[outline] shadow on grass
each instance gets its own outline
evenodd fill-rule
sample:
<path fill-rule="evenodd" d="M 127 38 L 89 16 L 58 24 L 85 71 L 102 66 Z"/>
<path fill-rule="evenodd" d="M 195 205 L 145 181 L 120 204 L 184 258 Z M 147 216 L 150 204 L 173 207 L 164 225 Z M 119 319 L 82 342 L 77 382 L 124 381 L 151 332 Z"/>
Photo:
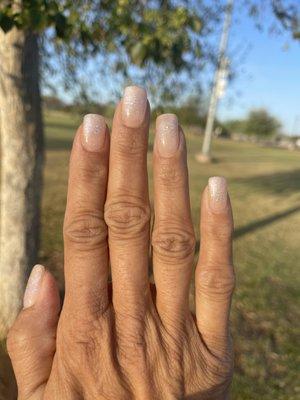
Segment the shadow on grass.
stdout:
<path fill-rule="evenodd" d="M 284 211 L 277 213 L 262 219 L 256 220 L 251 223 L 236 229 L 234 233 L 234 238 L 238 238 L 248 233 L 252 232 L 256 230 L 264 227 L 272 223 L 285 218 L 291 215 L 300 211 L 300 206 L 296 206 L 288 209 Z"/>
<path fill-rule="evenodd" d="M 295 206 L 297 207 L 293 207 L 281 212 L 273 214 L 265 218 L 259 219 L 239 228 L 235 229 L 233 236 L 234 239 L 240 238 L 244 235 L 262 228 L 272 223 L 280 220 L 300 211 L 300 206 Z M 200 241 L 196 241 L 196 252 L 198 252 L 200 247 Z"/>
<path fill-rule="evenodd" d="M 272 192 L 272 193 L 285 195 L 286 193 L 290 193 L 300 191 L 300 169 L 293 170 L 281 172 L 272 174 L 260 175 L 256 176 L 248 177 L 235 178 L 234 182 L 240 184 L 245 184 L 249 186 L 255 190 L 255 189 Z"/>

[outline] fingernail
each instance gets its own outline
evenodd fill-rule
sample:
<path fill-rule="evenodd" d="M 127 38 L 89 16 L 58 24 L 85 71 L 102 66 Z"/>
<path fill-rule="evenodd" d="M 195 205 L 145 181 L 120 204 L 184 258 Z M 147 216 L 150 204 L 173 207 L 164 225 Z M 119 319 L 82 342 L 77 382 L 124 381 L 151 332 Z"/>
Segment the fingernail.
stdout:
<path fill-rule="evenodd" d="M 169 157 L 173 155 L 177 150 L 179 146 L 180 136 L 179 137 L 178 120 L 176 114 L 163 114 L 157 118 L 156 123 L 156 141 L 158 148 L 159 153 L 163 156 Z"/>
<path fill-rule="evenodd" d="M 24 295 L 23 304 L 24 308 L 27 308 L 33 305 L 34 305 L 35 301 L 36 301 L 41 284 L 43 275 L 45 271 L 45 268 L 41 265 L 35 265 L 31 272 L 26 288 Z"/>
<path fill-rule="evenodd" d="M 105 119 L 101 115 L 95 114 L 88 114 L 84 116 L 83 123 L 82 145 L 87 151 L 94 152 L 99 152 L 104 145 L 105 141 L 106 126 Z"/>
<path fill-rule="evenodd" d="M 122 120 L 125 126 L 132 128 L 137 128 L 142 125 L 145 118 L 146 111 L 147 105 L 147 95 L 144 89 L 137 86 L 130 86 L 125 88 L 124 95 L 122 101 Z"/>
<path fill-rule="evenodd" d="M 221 212 L 224 211 L 227 206 L 227 201 L 228 196 L 227 183 L 225 178 L 223 177 L 216 177 L 218 176 L 209 178 L 208 184 L 209 194 L 209 204 L 212 210 L 217 212 Z"/>

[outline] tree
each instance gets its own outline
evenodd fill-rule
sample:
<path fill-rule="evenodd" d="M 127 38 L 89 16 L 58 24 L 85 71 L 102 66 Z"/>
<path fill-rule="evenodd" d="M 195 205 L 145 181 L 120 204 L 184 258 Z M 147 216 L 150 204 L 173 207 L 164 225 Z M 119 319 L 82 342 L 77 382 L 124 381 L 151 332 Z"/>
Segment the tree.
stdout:
<path fill-rule="evenodd" d="M 232 13 L 234 4 L 234 0 L 226 0 L 224 25 L 220 43 L 220 47 L 218 57 L 218 61 L 212 89 L 208 114 L 202 148 L 202 152 L 196 155 L 197 160 L 205 163 L 211 161 L 211 148 L 212 142 L 214 121 L 216 113 L 219 97 L 219 93 L 223 93 L 223 88 L 226 82 L 229 71 L 228 67 L 229 61 L 226 54 L 227 52 L 228 37 L 232 18 Z M 285 30 L 290 30 L 296 40 L 300 38 L 300 5 L 294 1 L 287 1 L 277 0 L 272 0 L 268 1 L 262 0 L 245 0 L 239 5 L 243 7 L 246 6 L 249 11 L 249 15 L 255 18 L 257 27 L 262 28 L 266 26 L 265 21 L 261 22 L 258 20 L 262 18 L 269 7 L 275 16 L 275 22 L 268 29 L 274 29 L 274 25 L 278 25 L 278 21 Z"/>
<path fill-rule="evenodd" d="M 50 40 L 57 53 L 65 55 L 66 67 L 69 73 L 75 73 L 79 60 L 84 62 L 88 57 L 98 54 L 114 54 L 119 68 L 126 72 L 130 65 L 163 67 L 170 71 L 192 70 L 196 60 L 202 57 L 200 39 L 203 33 L 203 22 L 191 1 L 172 2 L 168 0 L 147 2 L 136 0 L 79 0 L 75 2 L 69 0 L 2 0 L 0 6 L 0 105 L 1 159 L 1 237 L 0 244 L 1 266 L 0 289 L 0 337 L 4 336 L 19 310 L 25 282 L 32 266 L 36 262 L 39 242 L 39 221 L 42 180 L 43 150 L 43 127 L 40 96 L 40 59 L 42 36 Z M 43 49 L 46 54 L 49 49 L 46 44 Z"/>
<path fill-rule="evenodd" d="M 246 134 L 259 136 L 264 137 L 272 136 L 276 134 L 281 126 L 280 122 L 274 117 L 269 114 L 266 110 L 263 109 L 251 110 L 245 122 L 244 127 L 244 131 Z"/>

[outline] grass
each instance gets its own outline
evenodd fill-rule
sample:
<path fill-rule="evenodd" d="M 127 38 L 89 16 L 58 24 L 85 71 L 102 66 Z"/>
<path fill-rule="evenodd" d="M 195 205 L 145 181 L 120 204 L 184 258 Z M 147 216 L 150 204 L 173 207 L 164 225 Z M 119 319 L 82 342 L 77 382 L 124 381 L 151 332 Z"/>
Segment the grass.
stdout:
<path fill-rule="evenodd" d="M 229 181 L 230 193 L 234 209 L 235 225 L 234 249 L 237 280 L 237 286 L 233 302 L 232 317 L 232 328 L 235 346 L 235 373 L 231 397 L 235 400 L 269 399 L 286 400 L 295 400 L 300 398 L 300 385 L 297 376 L 300 360 L 299 347 L 296 340 L 300 333 L 300 315 L 297 294 L 300 281 L 299 269 L 300 251 L 299 241 L 300 219 L 300 153 L 279 149 L 260 147 L 254 144 L 233 142 L 228 140 L 216 139 L 213 150 L 216 162 L 210 165 L 201 165 L 197 163 L 194 156 L 201 149 L 201 139 L 191 134 L 186 128 L 187 138 L 192 209 L 192 214 L 198 238 L 199 234 L 198 228 L 200 195 L 210 175 L 225 175 Z M 57 112 L 46 113 L 46 128 L 47 146 L 44 193 L 43 200 L 41 261 L 51 268 L 62 285 L 62 223 L 65 205 L 69 153 L 72 139 L 80 118 Z M 152 185 L 151 152 L 149 152 L 150 187 Z"/>

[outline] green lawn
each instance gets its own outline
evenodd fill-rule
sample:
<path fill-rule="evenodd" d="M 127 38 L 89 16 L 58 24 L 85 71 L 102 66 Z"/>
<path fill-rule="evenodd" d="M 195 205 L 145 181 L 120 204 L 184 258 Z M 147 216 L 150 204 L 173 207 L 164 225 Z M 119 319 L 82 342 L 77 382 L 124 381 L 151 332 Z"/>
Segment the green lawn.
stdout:
<path fill-rule="evenodd" d="M 296 340 L 300 333 L 300 310 L 297 295 L 299 289 L 300 239 L 300 153 L 279 149 L 263 148 L 253 144 L 237 143 L 227 140 L 216 139 L 213 150 L 216 162 L 210 165 L 202 165 L 197 163 L 194 156 L 201 148 L 201 140 L 186 129 L 188 149 L 192 212 L 197 234 L 199 236 L 198 226 L 200 195 L 210 175 L 224 175 L 228 179 L 235 220 L 235 234 L 234 245 L 237 286 L 233 302 L 232 325 L 235 347 L 235 374 L 232 398 L 236 400 L 260 399 L 269 400 L 293 400 L 300 399 L 300 385 L 298 380 L 300 355 Z M 56 112 L 46 113 L 47 154 L 43 203 L 43 221 L 41 261 L 53 270 L 62 283 L 62 225 L 66 196 L 67 170 L 70 146 L 79 117 Z M 151 151 L 149 154 L 150 188 L 152 184 L 151 161 Z"/>

